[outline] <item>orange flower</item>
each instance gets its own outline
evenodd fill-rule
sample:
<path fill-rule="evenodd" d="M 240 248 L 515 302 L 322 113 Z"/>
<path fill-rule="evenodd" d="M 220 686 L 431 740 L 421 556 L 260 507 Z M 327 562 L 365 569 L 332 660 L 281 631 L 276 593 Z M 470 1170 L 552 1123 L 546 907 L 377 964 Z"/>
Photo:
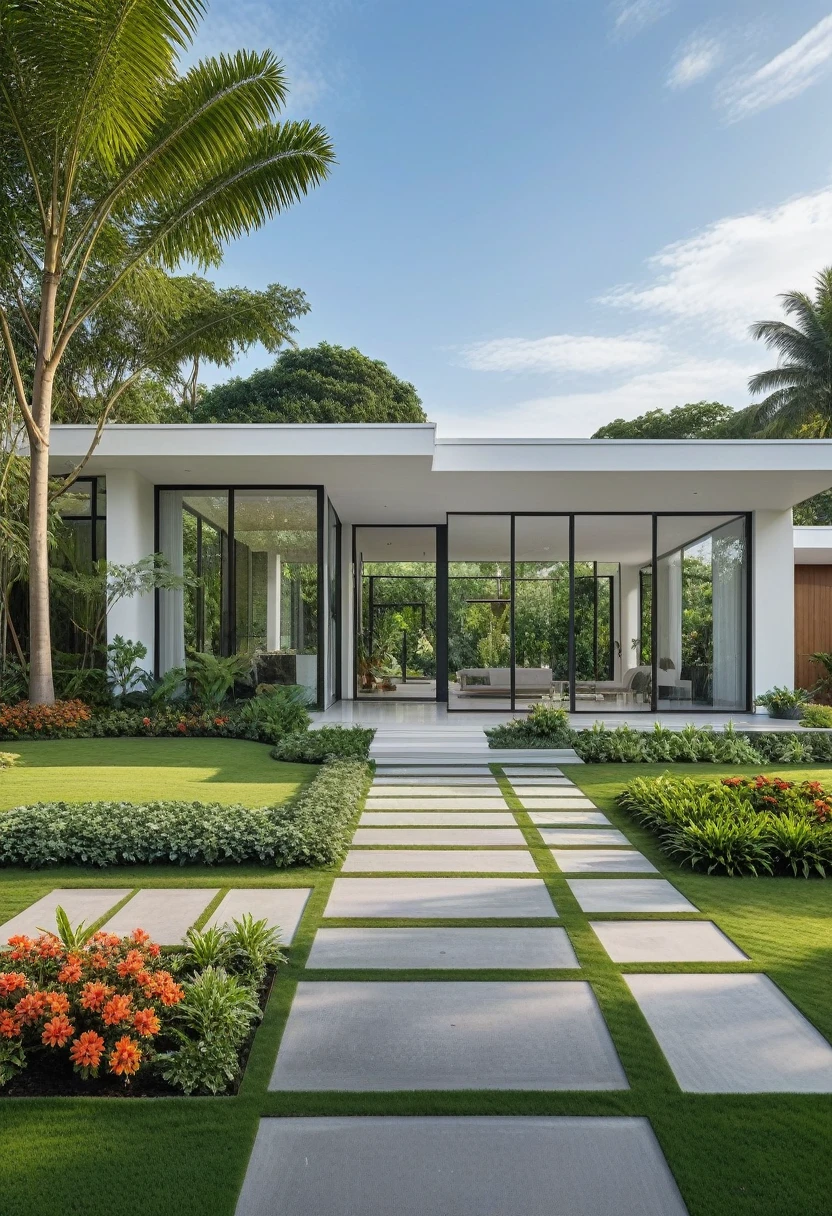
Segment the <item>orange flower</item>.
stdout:
<path fill-rule="evenodd" d="M 116 969 L 119 976 L 123 978 L 133 975 L 141 971 L 144 965 L 144 960 L 142 954 L 137 950 L 130 950 L 124 959 L 117 964 Z"/>
<path fill-rule="evenodd" d="M 21 998 L 15 1006 L 15 1012 L 24 1024 L 30 1024 L 39 1020 L 46 1010 L 46 994 L 35 992 Z"/>
<path fill-rule="evenodd" d="M 58 938 L 52 935 L 42 935 L 35 943 L 35 947 L 40 958 L 55 958 L 60 957 L 63 953 L 63 949 Z"/>
<path fill-rule="evenodd" d="M 47 1001 L 50 1011 L 54 1014 L 68 1014 L 70 1007 L 70 1002 L 68 997 L 65 993 L 59 992 L 51 992 L 47 994 Z"/>
<path fill-rule="evenodd" d="M 9 995 L 19 989 L 25 989 L 28 985 L 27 977 L 22 973 L 6 972 L 0 974 L 0 997 Z"/>
<path fill-rule="evenodd" d="M 34 940 L 24 935 L 14 935 L 8 939 L 8 946 L 11 947 L 10 956 L 11 960 L 18 960 L 26 957 L 35 946 Z"/>
<path fill-rule="evenodd" d="M 151 984 L 153 978 L 152 973 L 144 969 L 142 969 L 136 973 L 134 978 L 136 983 L 142 987 L 146 987 Z"/>
<path fill-rule="evenodd" d="M 0 1037 L 5 1038 L 15 1038 L 19 1036 L 22 1024 L 20 1019 L 7 1010 L 0 1012 Z"/>
<path fill-rule="evenodd" d="M 109 964 L 107 957 L 102 952 L 95 952 L 91 958 L 91 964 L 94 970 L 103 970 L 107 968 Z"/>
<path fill-rule="evenodd" d="M 150 940 L 150 936 L 146 931 L 141 928 L 136 928 L 131 935 L 133 941 L 138 945 L 142 945 Z"/>
<path fill-rule="evenodd" d="M 109 1057 L 109 1063 L 110 1069 L 115 1075 L 129 1077 L 138 1071 L 142 1055 L 142 1051 L 136 1042 L 127 1036 L 123 1036 L 116 1043 L 114 1048 Z"/>
<path fill-rule="evenodd" d="M 146 986 L 147 993 L 160 999 L 164 1005 L 169 1006 L 177 1004 L 184 998 L 184 991 L 179 985 L 175 983 L 170 973 L 164 970 L 156 973 L 152 979 L 152 983 Z"/>
<path fill-rule="evenodd" d="M 66 963 L 58 973 L 58 981 L 63 984 L 74 984 L 80 982 L 82 975 L 82 968 L 80 962 L 74 960 Z"/>
<path fill-rule="evenodd" d="M 159 1033 L 161 1027 L 160 1022 L 153 1008 L 146 1008 L 136 1012 L 133 1021 L 134 1027 L 141 1037 L 151 1037 Z"/>
<path fill-rule="evenodd" d="M 85 1031 L 72 1044 L 69 1054 L 74 1065 L 82 1069 L 97 1069 L 105 1046 L 104 1039 L 93 1031 Z"/>
<path fill-rule="evenodd" d="M 161 952 L 160 946 L 156 943 L 150 942 L 146 948 L 149 956 L 154 958 L 159 956 Z"/>
<path fill-rule="evenodd" d="M 42 1035 L 42 1041 L 46 1046 L 55 1047 L 62 1047 L 74 1033 L 74 1027 L 67 1017 L 61 1013 L 45 1023 Z"/>
<path fill-rule="evenodd" d="M 130 1006 L 133 998 L 129 995 L 115 995 L 109 999 L 103 1007 L 102 1018 L 106 1025 L 116 1025 L 129 1020 L 131 1016 Z"/>
<path fill-rule="evenodd" d="M 110 987 L 99 981 L 90 981 L 85 984 L 82 990 L 80 1001 L 82 1007 L 91 1011 L 99 1011 L 113 991 Z"/>

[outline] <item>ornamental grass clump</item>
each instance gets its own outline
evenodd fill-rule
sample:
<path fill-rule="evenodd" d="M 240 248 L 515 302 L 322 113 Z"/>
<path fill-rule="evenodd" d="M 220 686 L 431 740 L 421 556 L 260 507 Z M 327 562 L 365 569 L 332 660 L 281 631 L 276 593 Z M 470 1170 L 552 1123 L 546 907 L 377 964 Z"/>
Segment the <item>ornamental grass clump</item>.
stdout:
<path fill-rule="evenodd" d="M 666 774 L 659 778 L 636 778 L 618 798 L 621 806 L 657 835 L 661 848 L 683 864 L 712 873 L 764 875 L 775 874 L 808 877 L 814 873 L 824 878 L 832 863 L 832 795 L 816 781 L 792 782 L 766 775 L 729 777 L 716 781 L 703 781 L 688 777 L 678 778 Z"/>

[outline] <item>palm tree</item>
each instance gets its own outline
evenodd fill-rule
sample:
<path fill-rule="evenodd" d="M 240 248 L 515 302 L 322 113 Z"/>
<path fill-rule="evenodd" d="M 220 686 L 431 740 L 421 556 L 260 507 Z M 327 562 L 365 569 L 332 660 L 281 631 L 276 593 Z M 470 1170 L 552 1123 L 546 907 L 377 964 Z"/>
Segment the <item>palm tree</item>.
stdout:
<path fill-rule="evenodd" d="M 766 392 L 766 398 L 742 413 L 747 416 L 749 430 L 765 436 L 811 436 L 824 438 L 832 434 L 832 267 L 828 267 L 817 276 L 814 298 L 802 292 L 790 292 L 781 296 L 785 313 L 794 320 L 792 325 L 784 321 L 761 321 L 750 327 L 750 335 L 778 353 L 781 360 L 776 368 L 756 374 L 749 381 L 749 391 L 754 395 Z"/>
<path fill-rule="evenodd" d="M 295 202 L 327 176 L 334 154 L 325 130 L 306 121 L 278 121 L 287 88 L 282 67 L 270 52 L 238 52 L 202 61 L 179 75 L 177 59 L 192 43 L 205 0 L 0 0 L 0 330 L 17 406 L 25 425 L 30 448 L 29 505 L 30 700 L 48 703 L 54 699 L 50 643 L 47 529 L 50 490 L 48 468 L 53 389 L 61 360 L 76 335 L 83 336 L 100 306 L 122 291 L 140 292 L 144 275 L 158 268 L 169 272 L 183 263 L 217 265 L 227 242 L 253 230 Z M 115 387 L 99 421 L 145 369 L 141 365 Z M 167 347 L 173 353 L 195 336 L 181 333 Z"/>

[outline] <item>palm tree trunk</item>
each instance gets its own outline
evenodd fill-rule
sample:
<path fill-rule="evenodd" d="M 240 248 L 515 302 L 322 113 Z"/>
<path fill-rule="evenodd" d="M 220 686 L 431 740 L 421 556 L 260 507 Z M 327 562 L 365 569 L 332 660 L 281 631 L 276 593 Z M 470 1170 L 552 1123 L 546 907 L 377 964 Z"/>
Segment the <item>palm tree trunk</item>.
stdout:
<path fill-rule="evenodd" d="M 51 639 L 48 555 L 48 446 L 33 447 L 30 456 L 29 519 L 29 609 L 30 621 L 29 638 L 30 660 L 29 700 L 34 704 L 53 704 L 54 698 Z"/>

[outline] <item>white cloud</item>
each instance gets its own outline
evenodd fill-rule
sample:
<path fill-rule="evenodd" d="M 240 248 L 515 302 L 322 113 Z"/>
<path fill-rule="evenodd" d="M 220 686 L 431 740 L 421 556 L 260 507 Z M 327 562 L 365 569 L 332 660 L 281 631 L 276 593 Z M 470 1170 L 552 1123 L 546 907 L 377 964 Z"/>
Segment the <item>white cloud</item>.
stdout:
<path fill-rule="evenodd" d="M 722 43 L 716 38 L 699 35 L 695 35 L 680 48 L 670 70 L 667 80 L 668 87 L 677 90 L 686 88 L 708 76 L 722 61 L 724 50 Z"/>
<path fill-rule="evenodd" d="M 497 437 L 514 436 L 578 437 L 591 435 L 600 426 L 616 417 L 633 418 L 653 408 L 667 409 L 679 404 L 701 400 L 716 400 L 739 407 L 747 404 L 746 380 L 759 367 L 748 360 L 725 358 L 680 357 L 662 369 L 632 376 L 620 385 L 597 391 L 547 395 L 510 405 L 462 416 L 435 410 L 439 432 L 443 438 L 482 435 Z"/>
<path fill-rule="evenodd" d="M 613 7 L 613 27 L 615 35 L 624 36 L 633 35 L 657 21 L 670 12 L 674 5 L 674 0 L 617 0 Z"/>
<path fill-rule="evenodd" d="M 820 21 L 805 35 L 757 70 L 741 76 L 726 86 L 718 98 L 730 121 L 737 121 L 758 113 L 770 107 L 798 96 L 815 83 L 832 67 L 832 14 Z"/>
<path fill-rule="evenodd" d="M 791 200 L 777 207 L 719 220 L 694 236 L 665 247 L 649 261 L 654 280 L 643 286 L 626 285 L 605 296 L 603 302 L 622 308 L 656 312 L 665 322 L 669 319 L 692 322 L 742 341 L 749 325 L 756 320 L 779 315 L 778 294 L 791 289 L 811 290 L 815 275 L 832 260 L 832 187 Z"/>
<path fill-rule="evenodd" d="M 472 370 L 507 372 L 569 372 L 586 373 L 628 370 L 654 364 L 664 352 L 664 346 L 650 338 L 622 336 L 610 337 L 559 334 L 537 339 L 507 338 L 473 343 L 461 351 L 463 364 Z"/>

